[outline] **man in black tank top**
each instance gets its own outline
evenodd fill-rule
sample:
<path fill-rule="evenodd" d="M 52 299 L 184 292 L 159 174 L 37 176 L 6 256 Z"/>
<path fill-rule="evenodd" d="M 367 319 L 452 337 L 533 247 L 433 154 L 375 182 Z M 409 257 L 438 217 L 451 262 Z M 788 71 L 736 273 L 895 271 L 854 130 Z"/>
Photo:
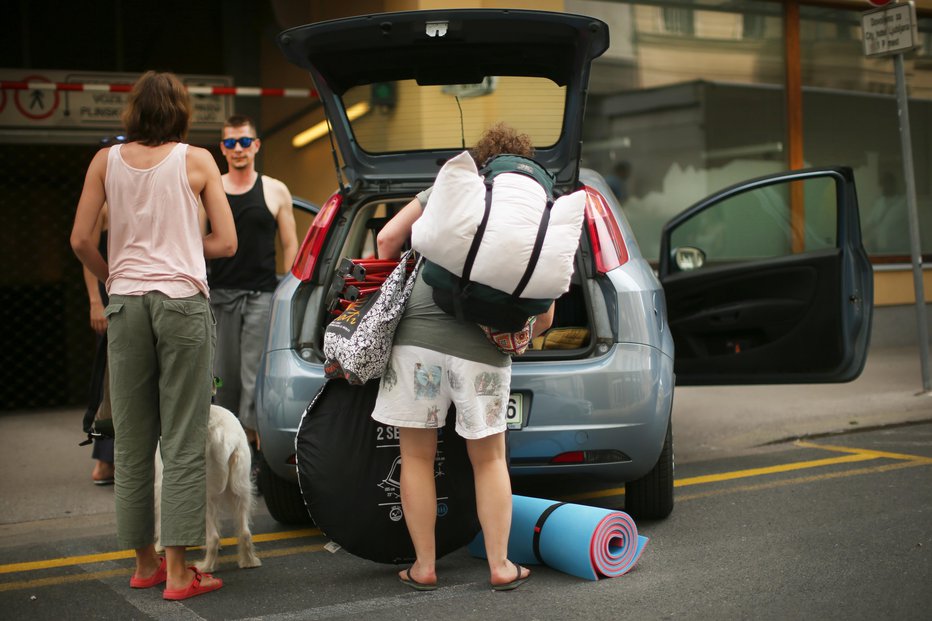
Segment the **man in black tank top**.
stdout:
<path fill-rule="evenodd" d="M 256 375 L 267 331 L 272 296 L 277 284 L 275 239 L 277 234 L 282 246 L 284 270 L 290 269 L 298 248 L 291 194 L 283 182 L 258 173 L 255 168 L 255 157 L 261 145 L 253 121 L 246 116 L 234 115 L 227 120 L 223 128 L 221 150 L 228 163 L 228 172 L 221 177 L 233 213 L 239 245 L 235 256 L 209 261 L 208 274 L 211 306 L 217 321 L 217 344 L 213 372 L 221 381 L 214 401 L 238 416 L 254 449 L 258 449 L 255 416 L 255 391 Z"/>

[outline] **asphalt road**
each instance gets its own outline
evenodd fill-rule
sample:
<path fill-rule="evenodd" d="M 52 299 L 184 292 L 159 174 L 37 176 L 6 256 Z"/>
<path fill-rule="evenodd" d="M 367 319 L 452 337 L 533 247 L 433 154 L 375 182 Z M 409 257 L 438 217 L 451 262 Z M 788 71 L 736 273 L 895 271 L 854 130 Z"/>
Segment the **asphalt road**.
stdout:
<path fill-rule="evenodd" d="M 158 589 L 130 590 L 127 584 L 132 568 L 131 553 L 114 547 L 112 520 L 88 516 L 6 525 L 0 531 L 0 609 L 6 619 L 405 619 L 568 619 L 712 619 L 925 619 L 932 602 L 932 424 L 918 424 L 770 447 L 753 453 L 683 465 L 678 470 L 675 511 L 667 520 L 639 523 L 639 532 L 651 539 L 634 570 L 624 576 L 592 582 L 537 565 L 532 580 L 513 593 L 495 593 L 486 587 L 486 565 L 462 549 L 440 560 L 441 590 L 418 594 L 397 583 L 393 568 L 325 549 L 328 540 L 316 529 L 292 530 L 277 524 L 260 509 L 254 530 L 263 567 L 247 571 L 235 568 L 231 540 L 218 573 L 227 583 L 222 591 L 179 603 L 163 602 Z M 544 481 L 517 481 L 515 492 L 613 508 L 623 508 L 622 489 L 601 483 L 563 478 Z"/>
<path fill-rule="evenodd" d="M 872 355 L 861 380 L 841 386 L 679 390 L 674 415 L 677 452 L 676 507 L 668 520 L 638 523 L 639 533 L 651 539 L 633 571 L 621 577 L 591 582 L 537 565 L 532 580 L 513 593 L 493 593 L 488 587 L 485 563 L 461 550 L 442 558 L 438 565 L 442 588 L 432 593 L 414 593 L 396 581 L 393 568 L 326 549 L 328 539 L 315 529 L 294 529 L 277 524 L 259 503 L 253 530 L 263 567 L 247 571 L 234 567 L 232 541 L 228 541 L 219 574 L 227 583 L 222 591 L 178 603 L 163 602 L 159 589 L 131 590 L 132 552 L 116 547 L 111 489 L 90 485 L 90 449 L 77 446 L 79 412 L 0 413 L 0 618 L 9 619 L 464 619 L 926 619 L 932 606 L 932 412 L 927 395 L 916 395 L 918 359 L 906 351 Z M 617 509 L 624 508 L 623 488 L 610 482 L 554 478 L 515 481 L 515 493 Z"/>

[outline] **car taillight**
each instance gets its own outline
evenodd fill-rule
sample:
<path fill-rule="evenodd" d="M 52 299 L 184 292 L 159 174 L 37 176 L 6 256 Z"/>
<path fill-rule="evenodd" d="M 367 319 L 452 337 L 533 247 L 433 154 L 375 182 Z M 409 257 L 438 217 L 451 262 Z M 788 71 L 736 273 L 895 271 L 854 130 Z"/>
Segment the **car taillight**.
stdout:
<path fill-rule="evenodd" d="M 622 265 L 627 262 L 628 258 L 627 248 L 613 213 L 602 195 L 596 189 L 585 187 L 587 198 L 585 213 L 587 228 L 592 245 L 598 273 L 603 274 Z"/>
<path fill-rule="evenodd" d="M 620 451 L 613 449 L 598 449 L 600 450 L 572 451 L 561 453 L 551 459 L 550 464 L 554 465 L 577 464 L 623 463 L 624 462 L 631 462 L 630 457 Z"/>
<path fill-rule="evenodd" d="M 329 228 L 343 201 L 343 194 L 337 193 L 330 197 L 321 209 L 313 221 L 299 250 L 291 271 L 294 276 L 302 281 L 308 281 L 312 277 L 317 258 L 326 238 Z"/>
<path fill-rule="evenodd" d="M 582 451 L 572 451 L 559 454 L 551 459 L 551 464 L 580 464 L 585 462 L 585 453 Z"/>

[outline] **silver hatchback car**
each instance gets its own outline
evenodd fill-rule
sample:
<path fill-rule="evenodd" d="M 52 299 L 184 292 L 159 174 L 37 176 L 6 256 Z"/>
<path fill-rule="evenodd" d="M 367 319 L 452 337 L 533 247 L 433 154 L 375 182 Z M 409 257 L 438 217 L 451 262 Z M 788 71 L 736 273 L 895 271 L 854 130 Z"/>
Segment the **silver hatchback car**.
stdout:
<path fill-rule="evenodd" d="M 554 325 L 533 350 L 514 360 L 508 439 L 512 475 L 583 473 L 625 482 L 625 510 L 640 518 L 663 518 L 672 511 L 674 475 L 672 413 L 675 384 L 735 384 L 851 381 L 861 373 L 866 357 L 872 308 L 872 272 L 861 242 L 853 175 L 847 168 L 805 170 L 753 180 L 727 189 L 683 211 L 663 229 L 658 273 L 642 255 L 621 209 L 602 176 L 579 166 L 586 93 L 591 62 L 608 48 L 608 25 L 587 16 L 535 11 L 464 9 L 417 11 L 346 18 L 290 29 L 278 36 L 287 59 L 309 71 L 331 125 L 339 189 L 320 210 L 303 243 L 291 272 L 277 288 L 257 391 L 258 423 L 264 458 L 259 483 L 271 515 L 286 524 L 310 521 L 296 483 L 295 436 L 303 411 L 325 381 L 321 348 L 325 327 L 340 310 L 333 305 L 342 281 L 335 270 L 343 258 L 375 257 L 378 229 L 417 192 L 430 185 L 443 162 L 470 146 L 490 124 L 501 120 L 532 136 L 537 160 L 555 176 L 557 192 L 585 189 L 588 201 L 570 290 L 557 300 Z"/>

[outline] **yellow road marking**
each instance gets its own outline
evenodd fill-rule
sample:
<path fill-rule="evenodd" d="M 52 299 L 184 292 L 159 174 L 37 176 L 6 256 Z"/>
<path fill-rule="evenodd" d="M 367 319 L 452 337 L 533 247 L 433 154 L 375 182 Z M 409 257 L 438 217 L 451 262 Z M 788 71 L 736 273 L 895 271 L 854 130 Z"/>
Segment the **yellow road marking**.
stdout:
<path fill-rule="evenodd" d="M 700 476 L 674 481 L 674 487 L 680 487 L 753 477 L 841 464 L 871 460 L 878 457 L 862 454 L 855 454 L 842 457 L 805 461 L 766 467 L 742 470 L 717 474 Z"/>
<path fill-rule="evenodd" d="M 0 592 L 77 583 L 104 579 L 122 575 L 128 577 L 133 573 L 133 568 L 119 568 L 92 572 L 19 581 L 0 583 Z M 304 553 L 318 552 L 324 549 L 324 544 L 309 545 L 263 551 L 256 554 L 261 558 L 271 558 Z M 221 564 L 236 564 L 236 554 L 220 556 L 217 563 Z"/>
<path fill-rule="evenodd" d="M 674 480 L 674 487 L 682 487 L 781 473 L 797 470 L 814 468 L 877 459 L 878 456 L 861 453 L 842 457 L 828 458 L 757 468 L 680 479 Z M 584 493 L 563 498 L 565 500 L 578 500 L 619 496 L 624 495 L 624 487 Z"/>
<path fill-rule="evenodd" d="M 932 460 L 909 460 L 891 464 L 887 464 L 879 466 L 834 472 L 817 475 L 772 481 L 753 485 L 745 485 L 689 494 L 678 495 L 675 500 L 679 502 L 733 493 L 750 492 L 793 485 L 805 484 L 819 481 L 886 472 L 925 465 L 932 462 Z"/>
<path fill-rule="evenodd" d="M 872 450 L 868 449 L 863 449 L 833 445 L 826 445 L 813 443 L 805 441 L 797 441 L 796 445 L 807 448 L 813 448 L 836 452 L 855 453 L 865 455 L 871 455 L 878 458 L 883 458 L 899 460 L 916 461 L 924 463 L 932 463 L 932 458 L 929 458 L 921 456 Z"/>
<path fill-rule="evenodd" d="M 0 574 L 37 570 L 76 565 L 134 558 L 135 554 L 132 549 L 113 552 L 79 556 L 75 556 L 37 561 L 0 565 Z M 253 542 L 259 543 L 323 535 L 317 528 L 299 530 L 254 535 Z M 237 538 L 223 538 L 220 545 L 231 546 L 236 544 Z"/>

